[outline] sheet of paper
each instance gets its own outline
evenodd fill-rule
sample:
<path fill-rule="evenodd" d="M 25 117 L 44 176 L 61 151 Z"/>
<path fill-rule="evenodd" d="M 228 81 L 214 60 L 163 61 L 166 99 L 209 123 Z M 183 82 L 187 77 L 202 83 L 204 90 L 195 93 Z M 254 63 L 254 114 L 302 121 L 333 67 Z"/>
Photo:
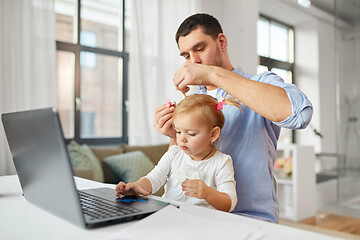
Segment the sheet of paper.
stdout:
<path fill-rule="evenodd" d="M 195 239 L 220 240 L 224 239 L 249 240 L 266 239 L 267 233 L 258 227 L 236 221 L 226 222 L 189 213 L 170 205 L 167 207 L 162 209 L 146 218 L 135 223 L 127 228 L 123 229 L 108 237 L 107 240 L 133 240 L 137 239 L 158 240 L 166 240 L 170 239 L 174 240 Z"/>

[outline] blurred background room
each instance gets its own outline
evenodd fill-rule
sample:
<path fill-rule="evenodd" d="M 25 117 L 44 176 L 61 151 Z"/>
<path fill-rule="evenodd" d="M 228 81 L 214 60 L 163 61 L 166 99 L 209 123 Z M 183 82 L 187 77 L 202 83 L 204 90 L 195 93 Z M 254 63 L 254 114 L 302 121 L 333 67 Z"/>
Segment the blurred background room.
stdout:
<path fill-rule="evenodd" d="M 271 70 L 282 77 L 284 81 L 295 84 L 306 94 L 313 104 L 314 112 L 310 125 L 304 130 L 295 130 L 282 129 L 279 141 L 277 163 L 280 211 L 281 219 L 298 222 L 313 217 L 318 213 L 360 218 L 360 28 L 360 0 L 154 0 L 1 0 L 0 8 L 0 113 L 47 107 L 54 107 L 58 109 L 66 142 L 74 141 L 92 146 L 107 146 L 123 144 L 131 146 L 148 146 L 168 143 L 169 139 L 157 132 L 152 125 L 155 108 L 169 100 L 180 101 L 183 95 L 175 89 L 172 80 L 174 74 L 183 62 L 175 40 L 175 32 L 182 21 L 191 14 L 199 12 L 209 13 L 218 19 L 228 40 L 228 53 L 234 67 L 239 66 L 246 72 L 253 74 Z M 2 125 L 0 131 L 0 175 L 16 174 Z M 285 163 L 290 164 L 283 175 Z"/>

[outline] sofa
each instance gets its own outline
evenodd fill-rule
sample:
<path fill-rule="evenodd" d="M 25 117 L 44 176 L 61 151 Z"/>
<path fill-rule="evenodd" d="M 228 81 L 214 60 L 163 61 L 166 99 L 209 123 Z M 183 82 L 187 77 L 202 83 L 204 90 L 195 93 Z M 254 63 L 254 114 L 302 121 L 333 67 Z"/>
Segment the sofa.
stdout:
<path fill-rule="evenodd" d="M 162 156 L 168 149 L 168 144 L 141 146 L 131 146 L 123 144 L 111 146 L 89 146 L 85 144 L 80 145 L 75 142 L 70 142 L 68 146 L 69 153 L 73 167 L 74 176 L 76 176 L 106 183 L 116 184 L 120 181 L 128 181 L 119 175 L 119 169 L 123 170 L 122 174 L 127 174 L 137 168 L 142 169 L 141 175 L 146 175 L 158 162 Z M 78 161 L 85 155 L 92 160 L 85 160 L 88 162 Z M 162 187 L 155 195 L 161 196 L 164 191 Z M 101 176 L 101 178 L 96 178 L 95 173 L 96 169 L 102 171 L 96 174 Z M 135 181 L 141 176 L 139 175 L 128 180 L 131 181 Z M 132 162 L 138 162 L 132 167 Z M 89 165 L 88 161 L 92 161 Z M 147 168 L 143 168 L 145 164 Z"/>

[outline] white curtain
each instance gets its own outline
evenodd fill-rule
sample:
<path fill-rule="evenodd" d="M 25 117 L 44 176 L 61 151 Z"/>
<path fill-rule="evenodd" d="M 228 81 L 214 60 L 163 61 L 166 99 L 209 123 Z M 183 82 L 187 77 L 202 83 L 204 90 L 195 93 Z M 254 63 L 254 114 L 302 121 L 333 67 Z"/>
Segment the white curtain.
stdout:
<path fill-rule="evenodd" d="M 55 40 L 55 21 L 54 4 L 53 0 L 0 0 L 0 113 L 24 110 L 54 106 L 57 106 L 57 88 L 55 58 L 56 51 Z M 15 171 L 5 136 L 2 124 L 0 124 L 0 175 L 14 174 Z"/>
<path fill-rule="evenodd" d="M 154 129 L 153 124 L 155 108 L 160 105 L 166 103 L 167 99 L 179 101 L 183 98 L 182 94 L 176 91 L 172 81 L 174 74 L 184 61 L 180 56 L 175 39 L 175 34 L 178 27 L 185 18 L 196 12 L 197 6 L 197 1 L 191 0 L 131 0 L 129 10 L 130 25 L 128 49 L 130 57 L 129 66 L 129 101 L 128 108 L 129 144 L 134 145 L 141 145 L 165 143 L 170 140 L 163 136 Z"/>

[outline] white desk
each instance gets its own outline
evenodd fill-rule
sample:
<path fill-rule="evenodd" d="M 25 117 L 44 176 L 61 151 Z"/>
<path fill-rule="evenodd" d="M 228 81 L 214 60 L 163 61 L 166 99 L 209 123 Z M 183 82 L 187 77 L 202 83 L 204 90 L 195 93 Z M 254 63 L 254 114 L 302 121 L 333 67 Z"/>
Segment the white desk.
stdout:
<path fill-rule="evenodd" d="M 106 239 L 108 236 L 121 229 L 129 226 L 135 222 L 124 223 L 90 230 L 80 228 L 45 211 L 27 202 L 22 195 L 21 189 L 18 178 L 15 174 L 11 176 L 0 176 L 0 239 L 34 239 L 39 240 L 44 239 L 48 240 L 53 239 Z M 203 216 L 219 220 L 234 221 L 259 226 L 268 233 L 267 239 L 281 240 L 282 239 L 302 240 L 307 239 L 332 240 L 339 239 L 329 236 L 315 233 L 276 224 L 261 221 L 236 215 L 190 205 L 188 204 L 181 204 L 180 209 Z M 86 186 L 99 187 L 103 185 L 89 180 L 76 178 L 76 182 L 79 189 L 84 189 Z M 161 231 L 161 225 L 158 230 Z M 237 239 L 235 235 L 233 240 Z"/>

